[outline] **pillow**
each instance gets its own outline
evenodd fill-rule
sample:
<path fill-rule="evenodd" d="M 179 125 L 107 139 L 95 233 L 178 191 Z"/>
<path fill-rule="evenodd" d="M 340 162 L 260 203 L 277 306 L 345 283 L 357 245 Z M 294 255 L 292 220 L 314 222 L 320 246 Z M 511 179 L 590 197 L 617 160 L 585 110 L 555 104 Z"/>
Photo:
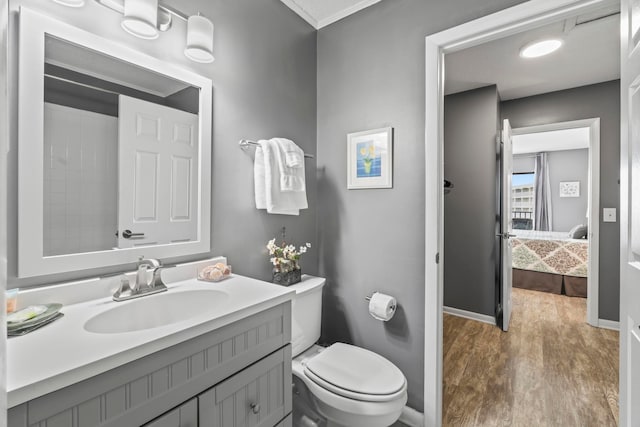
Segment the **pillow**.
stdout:
<path fill-rule="evenodd" d="M 587 237 L 587 233 L 588 229 L 587 225 L 579 224 L 574 227 L 569 231 L 568 236 L 569 238 L 576 239 L 582 239 Z"/>

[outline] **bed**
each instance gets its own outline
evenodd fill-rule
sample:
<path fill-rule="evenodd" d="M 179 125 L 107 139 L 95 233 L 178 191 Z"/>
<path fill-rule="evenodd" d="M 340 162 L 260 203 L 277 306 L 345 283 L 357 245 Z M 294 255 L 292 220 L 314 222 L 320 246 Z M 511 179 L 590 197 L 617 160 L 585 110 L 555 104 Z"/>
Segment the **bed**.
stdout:
<path fill-rule="evenodd" d="M 512 239 L 513 253 L 513 286 L 521 288 L 579 297 L 587 297 L 588 249 L 589 242 L 584 239 L 572 239 L 567 237 L 567 232 L 546 232 L 526 230 L 513 230 L 516 237 Z"/>

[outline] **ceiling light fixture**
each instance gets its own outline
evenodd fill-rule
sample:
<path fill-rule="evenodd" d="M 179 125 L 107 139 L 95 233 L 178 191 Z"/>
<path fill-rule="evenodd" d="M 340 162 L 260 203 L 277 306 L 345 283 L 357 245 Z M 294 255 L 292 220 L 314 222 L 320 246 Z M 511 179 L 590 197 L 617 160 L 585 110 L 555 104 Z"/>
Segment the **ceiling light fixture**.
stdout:
<path fill-rule="evenodd" d="M 158 0 L 124 0 L 124 16 L 121 22 L 122 28 L 129 33 L 137 37 L 144 39 L 156 39 L 159 35 L 157 27 L 158 13 Z"/>
<path fill-rule="evenodd" d="M 52 0 L 55 2 L 62 5 L 70 7 L 80 7 L 84 6 L 85 2 L 85 0 Z"/>
<path fill-rule="evenodd" d="M 210 20 L 199 13 L 188 18 L 187 43 L 184 53 L 186 57 L 196 62 L 203 63 L 210 63 L 214 61 L 213 50 L 213 42 L 214 28 L 213 24 Z"/>
<path fill-rule="evenodd" d="M 161 4 L 156 0 L 94 0 L 99 4 L 112 10 L 124 16 L 121 23 L 123 29 L 129 33 L 144 39 L 157 39 L 160 33 L 172 29 L 173 18 L 177 18 L 187 23 L 187 38 L 184 53 L 186 57 L 193 61 L 201 63 L 210 63 L 214 61 L 213 48 L 214 25 L 210 20 L 200 14 L 189 16 L 178 10 L 165 4 Z M 74 3 L 82 2 L 86 0 L 53 0 L 59 2 L 65 2 Z"/>
<path fill-rule="evenodd" d="M 561 39 L 548 39 L 530 43 L 524 46 L 520 50 L 520 56 L 524 58 L 535 58 L 547 55 L 555 51 L 561 47 L 563 43 Z"/>

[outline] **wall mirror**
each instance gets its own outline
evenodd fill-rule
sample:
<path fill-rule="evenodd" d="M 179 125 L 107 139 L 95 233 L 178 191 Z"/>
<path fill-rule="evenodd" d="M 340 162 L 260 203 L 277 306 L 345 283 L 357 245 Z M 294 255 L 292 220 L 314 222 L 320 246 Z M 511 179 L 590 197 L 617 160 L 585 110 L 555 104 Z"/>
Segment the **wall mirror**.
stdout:
<path fill-rule="evenodd" d="M 209 252 L 210 248 L 211 81 L 197 74 L 22 7 L 20 11 L 19 47 L 19 208 L 18 277 L 29 277 L 131 263 L 141 255 L 152 258 L 175 257 Z"/>

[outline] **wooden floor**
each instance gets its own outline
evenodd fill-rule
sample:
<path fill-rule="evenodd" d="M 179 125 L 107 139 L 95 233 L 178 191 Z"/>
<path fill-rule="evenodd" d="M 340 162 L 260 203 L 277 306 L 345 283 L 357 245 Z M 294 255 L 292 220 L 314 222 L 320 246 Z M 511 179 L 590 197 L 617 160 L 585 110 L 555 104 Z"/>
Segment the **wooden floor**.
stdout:
<path fill-rule="evenodd" d="M 509 332 L 505 333 L 494 326 L 445 314 L 444 321 L 444 382 L 443 425 L 448 426 L 599 426 L 615 426 L 618 422 L 618 332 L 591 327 L 586 324 L 586 299 L 513 288 L 512 318 Z"/>

